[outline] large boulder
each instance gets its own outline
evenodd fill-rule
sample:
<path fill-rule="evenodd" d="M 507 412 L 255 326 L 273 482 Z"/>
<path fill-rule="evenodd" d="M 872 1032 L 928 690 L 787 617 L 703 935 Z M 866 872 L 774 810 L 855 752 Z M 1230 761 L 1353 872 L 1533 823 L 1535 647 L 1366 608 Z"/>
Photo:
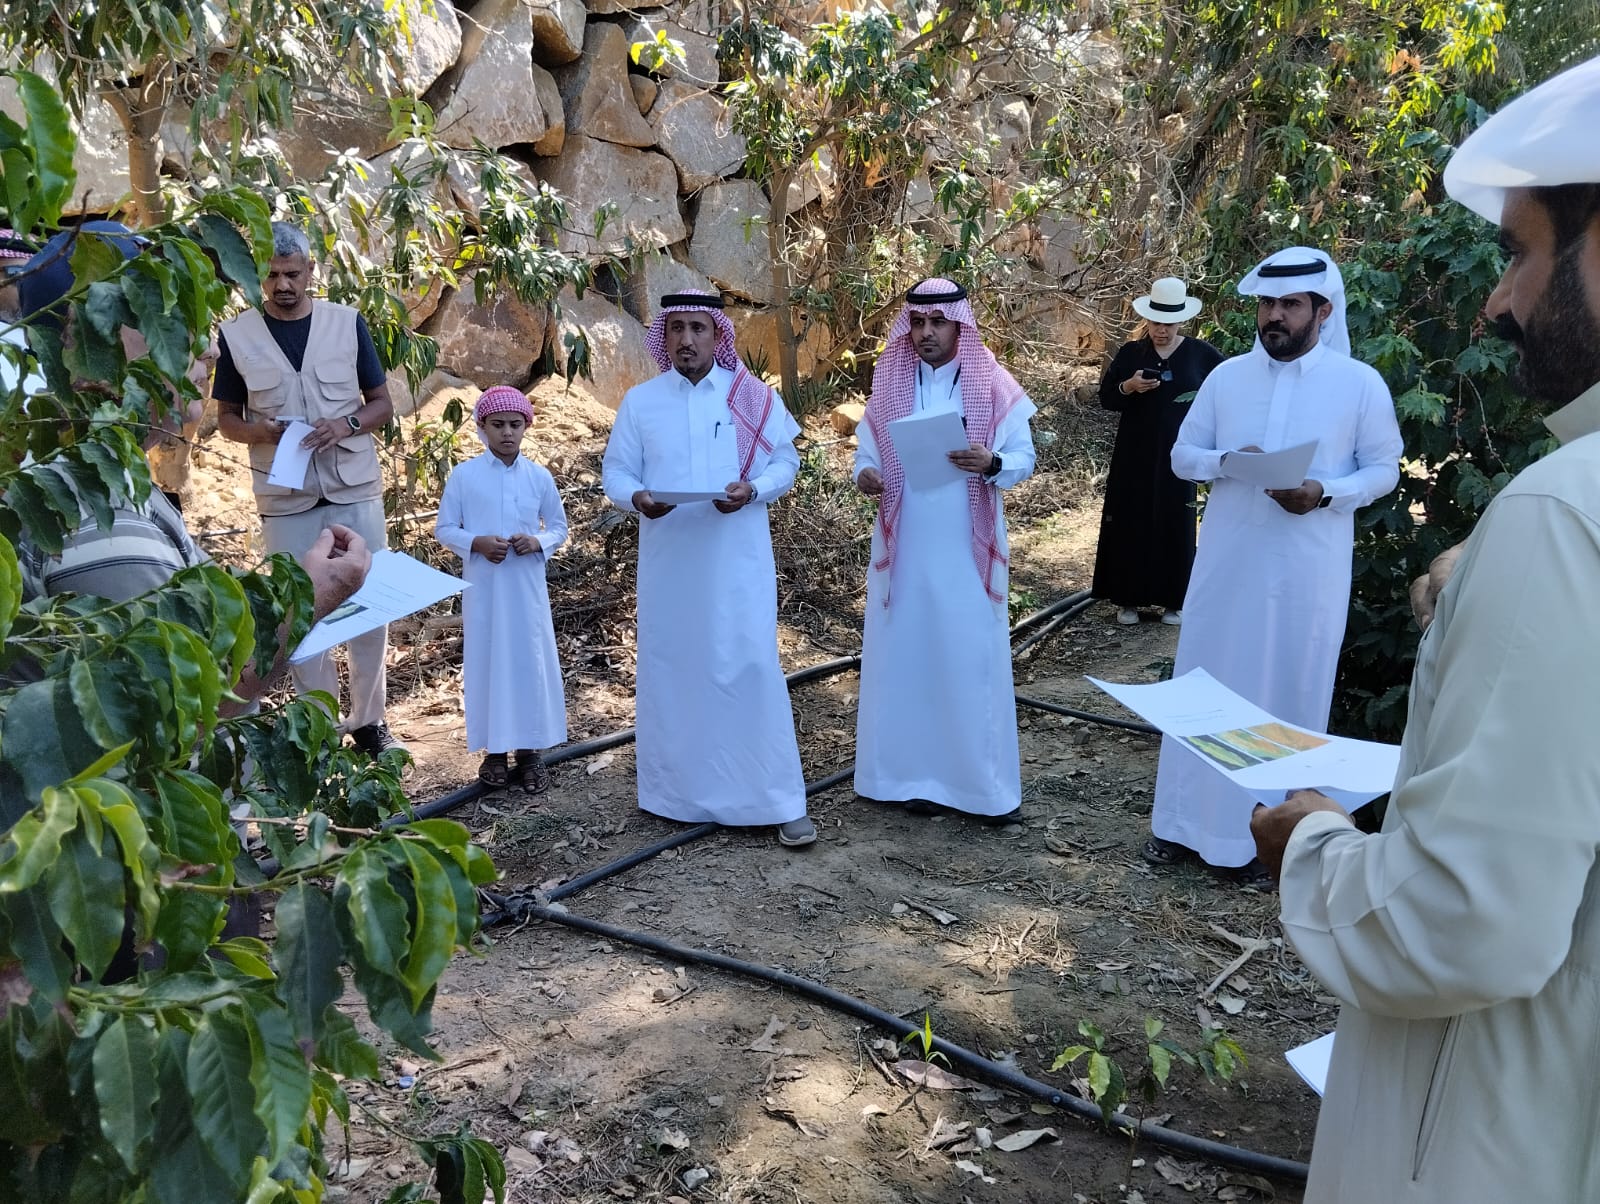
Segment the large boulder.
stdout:
<path fill-rule="evenodd" d="M 584 38 L 582 57 L 570 65 L 554 72 L 563 99 L 568 134 L 580 134 L 625 146 L 648 147 L 656 142 L 656 134 L 642 115 L 628 80 L 629 46 L 620 27 L 603 21 L 588 25 Z"/>
<path fill-rule="evenodd" d="M 427 331 L 438 341 L 438 369 L 471 381 L 481 388 L 503 383 L 523 383 L 530 379 L 538 360 L 542 357 L 549 326 L 549 315 L 544 307 L 530 305 L 507 293 L 483 305 L 477 304 L 470 283 L 443 300 Z"/>
<path fill-rule="evenodd" d="M 831 149 L 823 145 L 791 178 L 786 190 L 785 201 L 786 213 L 793 213 L 818 200 L 833 195 L 835 176 Z"/>
<path fill-rule="evenodd" d="M 1037 258 L 1044 270 L 1054 276 L 1061 277 L 1077 271 L 1081 265 L 1080 253 L 1084 246 L 1084 233 L 1082 223 L 1075 218 L 1041 214 L 1035 219 L 1040 235 Z"/>
<path fill-rule="evenodd" d="M 659 309 L 659 301 L 662 296 L 685 291 L 718 292 L 711 281 L 692 267 L 663 250 L 641 256 L 636 270 L 629 274 L 624 283 L 623 304 L 633 316 L 646 325 L 652 322 Z"/>
<path fill-rule="evenodd" d="M 558 86 L 553 75 L 541 66 L 534 64 L 532 68 L 535 90 L 547 124 L 547 133 L 532 144 L 532 150 L 540 156 L 551 157 L 560 154 L 565 144 L 566 131 L 564 106 Z"/>
<path fill-rule="evenodd" d="M 438 136 L 449 145 L 466 148 L 479 141 L 493 148 L 522 143 L 538 143 L 550 128 L 538 94 L 533 71 L 534 34 L 529 6 L 521 3 L 514 5 L 501 26 L 483 42 L 480 52 L 462 74 L 455 90 L 437 118 Z"/>
<path fill-rule="evenodd" d="M 577 253 L 626 251 L 629 244 L 651 248 L 667 246 L 683 240 L 687 232 L 677 201 L 677 172 L 670 160 L 661 155 L 574 134 L 568 136 L 561 155 L 537 162 L 534 173 L 567 199 L 571 209 L 570 230 L 560 234 L 560 249 Z M 596 210 L 605 202 L 616 202 L 621 210 L 597 239 L 592 233 Z"/>
<path fill-rule="evenodd" d="M 406 373 L 397 371 L 389 373 L 387 379 L 388 392 L 397 418 L 415 414 L 443 393 L 458 390 L 465 391 L 477 388 L 469 381 L 437 369 L 421 381 L 414 391 Z"/>
<path fill-rule="evenodd" d="M 648 116 L 659 149 L 672 159 L 678 170 L 680 191 L 689 194 L 738 171 L 746 156 L 746 139 L 730 129 L 731 120 L 726 106 L 722 100 L 704 89 L 680 80 L 668 79 L 661 84 L 658 96 Z"/>
<path fill-rule="evenodd" d="M 109 106 L 94 94 L 86 100 L 83 117 L 72 116 L 70 120 L 77 139 L 73 162 L 77 173 L 76 187 L 66 206 L 65 212 L 99 214 L 114 211 L 131 190 L 128 166 L 128 143 L 120 120 Z M 20 123 L 26 121 L 14 80 L 0 75 L 0 110 Z M 50 67 L 44 66 L 34 68 L 48 73 Z"/>
<path fill-rule="evenodd" d="M 767 235 L 769 205 L 760 185 L 753 181 L 741 180 L 712 185 L 704 190 L 689 249 L 691 264 L 729 293 L 754 301 L 768 303 L 774 300 L 771 264 Z"/>
<path fill-rule="evenodd" d="M 635 101 L 641 115 L 649 115 L 659 95 L 659 84 L 648 75 L 630 74 L 627 79 Z"/>
<path fill-rule="evenodd" d="M 662 77 L 680 79 L 706 87 L 714 86 L 719 80 L 716 37 L 702 29 L 687 15 L 667 10 L 658 10 L 628 17 L 621 26 L 628 43 L 656 42 L 658 32 L 664 32 L 668 38 L 682 47 L 682 61 L 665 61 L 651 68 Z"/>
<path fill-rule="evenodd" d="M 554 67 L 575 61 L 583 53 L 587 12 L 583 0 L 520 0 L 517 7 L 530 13 L 534 38 L 533 57 L 541 66 Z"/>
<path fill-rule="evenodd" d="M 570 290 L 562 294 L 555 352 L 558 363 L 564 366 L 566 357 L 565 336 L 582 331 L 588 343 L 591 378 L 582 381 L 583 387 L 596 399 L 613 410 L 617 408 L 628 389 L 659 374 L 660 369 L 650 354 L 645 339 L 646 329 L 614 301 L 592 290 L 579 299 Z"/>
<path fill-rule="evenodd" d="M 462 33 L 456 9 L 450 0 L 434 0 L 430 3 L 422 3 L 418 0 L 403 0 L 395 11 L 395 18 L 403 11 L 410 34 L 409 42 L 402 48 L 398 72 L 402 88 L 410 94 L 419 96 L 456 62 L 462 47 Z"/>
<path fill-rule="evenodd" d="M 669 4 L 672 0 L 586 0 L 589 13 L 597 15 L 608 15 L 620 13 L 630 13 L 642 10 L 660 8 Z"/>
<path fill-rule="evenodd" d="M 769 379 L 776 383 L 780 375 L 780 338 L 777 309 L 728 305 L 725 311 L 735 327 L 736 343 L 742 357 L 762 370 Z M 791 310 L 791 319 L 796 340 L 797 369 L 801 376 L 809 375 L 816 366 L 819 358 L 827 350 L 828 336 L 826 328 L 820 321 L 809 321 L 802 312 Z"/>

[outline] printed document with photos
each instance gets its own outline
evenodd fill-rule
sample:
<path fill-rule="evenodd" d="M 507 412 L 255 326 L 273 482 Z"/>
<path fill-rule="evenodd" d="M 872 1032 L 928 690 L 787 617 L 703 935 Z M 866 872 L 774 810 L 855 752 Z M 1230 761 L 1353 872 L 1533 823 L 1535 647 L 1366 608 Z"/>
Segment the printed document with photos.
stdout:
<path fill-rule="evenodd" d="M 1201 668 L 1169 681 L 1138 685 L 1110 683 L 1090 677 L 1092 683 L 1144 719 L 1262 803 L 1271 806 L 1283 801 L 1288 790 L 1315 789 L 1351 810 L 1391 790 L 1398 768 L 1400 747 L 1310 731 L 1282 721 L 1227 688 Z"/>

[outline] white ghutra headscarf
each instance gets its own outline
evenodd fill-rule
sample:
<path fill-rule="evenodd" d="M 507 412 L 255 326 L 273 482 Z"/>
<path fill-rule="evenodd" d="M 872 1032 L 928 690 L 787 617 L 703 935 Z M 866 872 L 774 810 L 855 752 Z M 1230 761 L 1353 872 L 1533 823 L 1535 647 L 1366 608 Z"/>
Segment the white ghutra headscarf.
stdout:
<path fill-rule="evenodd" d="M 1299 292 L 1315 292 L 1332 302 L 1332 313 L 1321 325 L 1318 342 L 1347 357 L 1351 353 L 1344 284 L 1338 266 L 1326 252 L 1311 247 L 1292 247 L 1270 254 L 1237 284 L 1239 293 L 1245 296 L 1279 298 Z M 1258 336 L 1256 346 L 1262 346 Z"/>

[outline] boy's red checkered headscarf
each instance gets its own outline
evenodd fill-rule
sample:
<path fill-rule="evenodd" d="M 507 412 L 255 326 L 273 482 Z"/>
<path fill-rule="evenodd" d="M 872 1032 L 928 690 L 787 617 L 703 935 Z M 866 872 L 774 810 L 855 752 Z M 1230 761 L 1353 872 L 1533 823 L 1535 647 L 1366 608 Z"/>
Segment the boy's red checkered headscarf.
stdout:
<path fill-rule="evenodd" d="M 917 365 L 922 362 L 909 336 L 912 313 L 937 313 L 960 325 L 957 348 L 962 402 L 969 440 L 993 449 L 996 434 L 1005 416 L 1026 393 L 982 343 L 965 290 L 950 280 L 934 278 L 922 281 L 907 293 L 907 302 L 888 332 L 886 347 L 875 365 L 872 392 L 864 415 L 878 446 L 884 488 L 877 518 L 885 554 L 873 567 L 877 571 L 892 570 L 904 489 L 904 471 L 894 446 L 888 424 L 911 413 L 915 403 Z M 978 573 L 991 600 L 1003 602 L 1006 595 L 996 590 L 993 580 L 994 567 L 1008 568 L 1008 560 L 998 543 L 997 522 L 999 490 L 976 473 L 968 475 L 967 486 L 972 525 L 972 551 Z M 891 589 L 884 588 L 884 606 L 888 605 Z"/>
<path fill-rule="evenodd" d="M 777 400 L 774 390 L 756 378 L 741 361 L 736 351 L 734 327 L 724 312 L 721 296 L 697 291 L 688 291 L 661 297 L 661 306 L 646 334 L 647 347 L 663 373 L 674 370 L 666 346 L 666 324 L 670 313 L 699 312 L 709 315 L 718 333 L 713 355 L 716 364 L 735 374 L 726 400 L 733 422 L 738 448 L 741 480 L 750 481 L 757 451 L 769 456 L 774 446 L 763 433 Z"/>

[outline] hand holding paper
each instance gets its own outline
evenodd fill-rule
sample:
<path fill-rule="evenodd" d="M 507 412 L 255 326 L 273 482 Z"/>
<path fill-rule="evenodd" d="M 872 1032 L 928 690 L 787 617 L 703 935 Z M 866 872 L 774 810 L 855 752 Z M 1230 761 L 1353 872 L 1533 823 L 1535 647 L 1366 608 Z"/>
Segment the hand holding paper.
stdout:
<path fill-rule="evenodd" d="M 312 433 L 313 428 L 302 420 L 297 418 L 290 421 L 278 440 L 268 480 L 269 484 L 293 490 L 303 489 L 313 450 L 302 445 L 303 440 Z"/>
<path fill-rule="evenodd" d="M 1271 489 L 1291 489 L 1299 486 L 1305 480 L 1318 446 L 1317 440 L 1273 452 L 1238 450 L 1226 452 L 1222 464 L 1222 476 Z"/>
<path fill-rule="evenodd" d="M 950 460 L 950 453 L 968 451 L 969 443 L 960 415 L 951 409 L 934 413 L 909 416 L 890 422 L 889 429 L 894 448 L 903 466 L 907 488 L 917 491 L 925 491 L 957 481 L 964 481 L 968 474 Z"/>

